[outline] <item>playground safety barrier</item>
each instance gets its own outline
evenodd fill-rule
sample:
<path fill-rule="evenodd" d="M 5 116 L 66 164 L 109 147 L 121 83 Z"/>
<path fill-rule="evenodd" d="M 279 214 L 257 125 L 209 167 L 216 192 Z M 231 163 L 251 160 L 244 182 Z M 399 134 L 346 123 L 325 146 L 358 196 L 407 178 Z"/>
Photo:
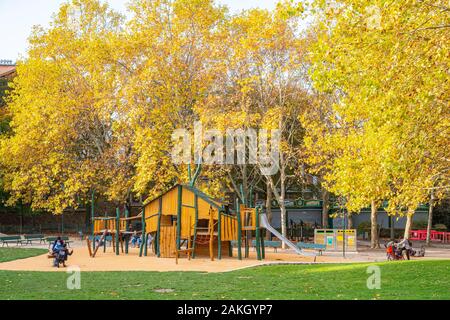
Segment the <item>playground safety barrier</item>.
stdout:
<path fill-rule="evenodd" d="M 445 232 L 433 230 L 431 230 L 430 236 L 430 240 L 434 242 L 439 242 L 446 243 L 450 242 L 450 232 Z M 427 231 L 427 230 L 422 229 L 420 230 L 411 230 L 409 240 L 416 241 L 426 241 Z"/>
<path fill-rule="evenodd" d="M 325 245 L 327 251 L 342 251 L 343 249 L 344 239 L 345 241 L 345 251 L 357 252 L 357 240 L 356 235 L 357 233 L 355 229 L 349 229 L 345 230 L 337 229 L 315 229 L 314 234 L 314 243 L 317 244 Z"/>

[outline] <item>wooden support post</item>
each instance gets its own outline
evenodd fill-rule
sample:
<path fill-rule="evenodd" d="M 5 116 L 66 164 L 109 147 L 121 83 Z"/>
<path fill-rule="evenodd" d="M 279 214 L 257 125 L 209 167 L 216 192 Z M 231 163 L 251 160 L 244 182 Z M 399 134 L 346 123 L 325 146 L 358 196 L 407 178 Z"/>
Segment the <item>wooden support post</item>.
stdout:
<path fill-rule="evenodd" d="M 145 214 L 146 213 L 142 212 L 141 219 L 142 230 L 141 239 L 141 243 L 139 251 L 139 257 L 142 257 L 143 253 L 143 249 L 145 244 L 146 225 L 145 220 Z"/>
<path fill-rule="evenodd" d="M 123 238 L 124 243 L 125 241 L 125 254 L 128 254 L 129 252 L 129 242 L 128 235 L 124 235 Z M 129 211 L 127 206 L 125 206 L 125 218 L 129 218 Z M 129 222 L 127 219 L 125 227 L 127 232 L 129 231 Z"/>
<path fill-rule="evenodd" d="M 236 199 L 236 208 L 237 226 L 237 231 L 238 237 L 237 241 L 238 257 L 239 260 L 242 260 L 242 247 L 241 249 L 242 243 L 242 230 L 241 219 L 240 208 L 239 199 Z"/>
<path fill-rule="evenodd" d="M 265 238 L 265 234 L 264 236 L 261 229 L 260 242 L 261 240 L 261 255 L 262 259 L 265 259 L 265 242 L 264 244 Z"/>
<path fill-rule="evenodd" d="M 92 232 L 92 240 L 93 250 L 95 250 L 95 190 L 92 190 L 91 199 L 91 214 Z"/>
<path fill-rule="evenodd" d="M 113 249 L 113 253 L 117 252 L 116 251 L 116 244 L 115 239 L 116 237 L 114 233 L 111 233 L 112 241 Z"/>
<path fill-rule="evenodd" d="M 256 245 L 257 260 L 262 260 L 260 246 L 260 240 L 261 236 L 260 236 L 259 217 L 259 208 L 256 208 L 256 215 L 255 220 L 256 226 L 255 224 L 256 231 L 255 229 Z"/>
<path fill-rule="evenodd" d="M 178 186 L 178 192 L 177 211 L 177 220 L 176 239 L 176 249 L 179 250 L 180 250 L 181 240 L 180 242 L 181 232 L 181 226 L 182 206 L 182 194 L 183 188 L 180 184 L 180 186 Z"/>
<path fill-rule="evenodd" d="M 210 219 L 209 221 L 210 241 L 209 247 L 210 251 L 210 255 L 211 261 L 214 261 L 214 250 L 213 252 L 214 246 L 214 222 L 212 208 L 210 208 Z"/>
<path fill-rule="evenodd" d="M 120 225 L 120 209 L 118 208 L 116 208 L 116 236 L 115 240 L 116 248 L 116 255 L 118 256 L 120 254 L 119 249 Z"/>
<path fill-rule="evenodd" d="M 194 199 L 195 216 L 194 235 L 192 249 L 193 249 L 192 254 L 192 258 L 195 258 L 195 253 L 197 236 L 198 218 L 199 213 L 198 206 L 198 196 L 199 195 L 195 194 Z"/>
<path fill-rule="evenodd" d="M 143 226 L 143 237 L 144 241 L 143 241 L 142 245 L 144 245 L 144 256 L 147 256 L 148 252 L 148 246 L 147 244 L 148 240 L 148 236 L 146 228 L 146 220 L 145 213 L 145 209 L 144 207 L 142 212 Z"/>
<path fill-rule="evenodd" d="M 222 256 L 221 238 L 221 224 L 222 210 L 224 210 L 225 209 L 222 209 L 218 210 L 218 259 L 221 260 Z"/>
<path fill-rule="evenodd" d="M 245 250 L 244 252 L 245 258 L 249 258 L 250 241 L 251 235 L 251 231 L 247 230 L 245 230 L 245 238 L 244 242 Z"/>
<path fill-rule="evenodd" d="M 145 242 L 143 243 L 144 247 L 144 256 L 147 256 L 148 254 L 148 235 L 149 234 L 145 233 L 145 238 L 144 236 Z"/>
<path fill-rule="evenodd" d="M 93 257 L 91 244 L 89 238 L 89 236 L 86 236 L 87 246 L 88 246 L 89 256 L 92 257 Z"/>
<path fill-rule="evenodd" d="M 159 207 L 158 218 L 157 233 L 155 241 L 156 246 L 156 251 L 157 257 L 160 257 L 161 254 L 160 249 L 160 243 L 161 245 L 160 236 L 161 226 L 162 208 L 162 197 L 160 197 L 159 200 Z"/>

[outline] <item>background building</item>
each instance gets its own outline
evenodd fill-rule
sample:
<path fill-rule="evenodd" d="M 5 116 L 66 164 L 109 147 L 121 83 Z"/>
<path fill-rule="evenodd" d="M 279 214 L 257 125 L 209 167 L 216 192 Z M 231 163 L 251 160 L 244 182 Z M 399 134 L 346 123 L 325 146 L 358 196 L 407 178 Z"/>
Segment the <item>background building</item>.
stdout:
<path fill-rule="evenodd" d="M 5 91 L 7 90 L 8 86 L 8 82 L 12 80 L 15 77 L 16 73 L 16 65 L 10 60 L 0 60 L 0 106 L 4 106 L 4 101 L 3 99 L 5 95 Z"/>

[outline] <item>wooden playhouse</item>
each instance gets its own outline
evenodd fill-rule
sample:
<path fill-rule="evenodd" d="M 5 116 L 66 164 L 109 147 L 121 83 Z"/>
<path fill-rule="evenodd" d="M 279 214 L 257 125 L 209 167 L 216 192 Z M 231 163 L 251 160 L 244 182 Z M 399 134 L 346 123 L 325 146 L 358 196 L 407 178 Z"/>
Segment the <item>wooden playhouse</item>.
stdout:
<path fill-rule="evenodd" d="M 203 256 L 207 255 L 213 260 L 215 256 L 220 258 L 223 252 L 232 255 L 231 241 L 238 239 L 238 219 L 230 213 L 227 205 L 219 201 L 213 199 L 194 187 L 179 184 L 160 196 L 150 201 L 144 206 L 145 224 L 146 234 L 151 234 L 155 240 L 155 249 L 158 257 L 169 258 L 177 257 L 178 253 L 187 253 L 188 257 Z"/>
<path fill-rule="evenodd" d="M 153 244 L 153 250 L 157 257 L 164 258 L 178 258 L 180 254 L 186 254 L 189 259 L 199 256 L 208 256 L 212 261 L 216 257 L 220 260 L 224 254 L 233 256 L 233 245 L 237 250 L 237 258 L 242 260 L 242 244 L 245 249 L 245 257 L 248 257 L 249 246 L 254 236 L 256 240 L 255 245 L 258 259 L 264 259 L 264 243 L 260 230 L 260 216 L 258 208 L 249 208 L 237 202 L 235 212 L 231 211 L 228 205 L 212 198 L 191 185 L 178 184 L 159 196 L 146 202 L 141 213 L 133 218 L 126 212 L 123 218 L 118 208 L 115 217 L 95 217 L 93 209 L 92 216 L 93 225 L 91 238 L 96 240 L 91 243 L 88 237 L 88 245 L 91 257 L 95 257 L 100 247 L 106 252 L 106 240 L 108 236 L 112 241 L 114 251 L 118 256 L 121 251 L 127 254 L 130 238 L 137 230 L 130 230 L 130 224 L 137 221 L 142 228 L 138 232 L 142 240 L 138 256 L 147 256 L 149 244 Z"/>

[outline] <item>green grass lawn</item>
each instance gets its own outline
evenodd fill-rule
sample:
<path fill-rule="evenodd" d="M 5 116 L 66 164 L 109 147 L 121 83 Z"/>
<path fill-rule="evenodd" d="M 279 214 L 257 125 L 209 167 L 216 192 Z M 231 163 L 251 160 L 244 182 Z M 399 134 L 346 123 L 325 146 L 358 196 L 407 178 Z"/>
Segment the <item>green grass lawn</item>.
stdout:
<path fill-rule="evenodd" d="M 304 300 L 311 299 L 450 299 L 450 260 L 446 261 L 413 261 L 377 263 L 381 270 L 381 290 L 370 290 L 366 287 L 368 264 L 310 265 L 301 265 L 267 266 L 220 274 L 212 274 L 193 272 L 168 272 L 164 273 L 150 272 L 87 272 L 81 274 L 81 290 L 68 290 L 65 284 L 69 275 L 65 273 L 21 272 L 0 271 L 0 299 L 178 299 L 193 299 L 197 300 L 208 299 L 300 299 Z"/>
<path fill-rule="evenodd" d="M 31 257 L 37 256 L 40 255 L 45 254 L 49 250 L 32 248 L 27 249 L 23 248 L 0 248 L 0 263 Z"/>

